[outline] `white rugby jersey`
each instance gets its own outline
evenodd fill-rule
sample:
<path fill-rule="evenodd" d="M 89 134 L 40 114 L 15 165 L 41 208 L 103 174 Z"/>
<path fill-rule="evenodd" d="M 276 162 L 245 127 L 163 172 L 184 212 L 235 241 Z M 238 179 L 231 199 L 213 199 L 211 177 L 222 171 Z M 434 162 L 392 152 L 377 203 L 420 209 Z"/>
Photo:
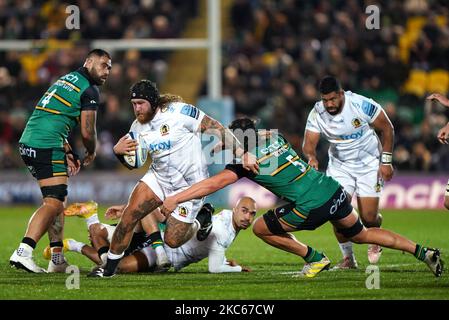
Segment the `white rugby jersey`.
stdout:
<path fill-rule="evenodd" d="M 349 91 L 344 91 L 345 101 L 342 111 L 336 115 L 332 115 L 327 112 L 322 101 L 317 102 L 308 117 L 307 121 L 306 130 L 319 133 L 325 137 L 330 142 L 329 155 L 329 165 L 345 166 L 353 168 L 358 168 L 367 166 L 378 166 L 381 149 L 381 144 L 374 130 L 370 125 L 377 117 L 383 111 L 381 106 L 373 100 Z"/>
<path fill-rule="evenodd" d="M 165 109 L 159 109 L 152 120 L 146 124 L 140 124 L 137 120 L 132 124 L 131 129 L 139 133 L 144 140 L 149 151 L 149 155 L 152 159 L 152 163 L 149 169 L 154 172 L 159 182 L 168 194 L 188 187 L 197 182 L 207 178 L 208 174 L 205 157 L 202 151 L 199 126 L 205 114 L 200 110 L 192 105 L 179 102 L 169 104 Z"/>
<path fill-rule="evenodd" d="M 213 225 L 212 230 L 208 237 L 203 241 L 198 241 L 195 235 L 190 240 L 180 247 L 173 249 L 166 245 L 164 247 L 171 262 L 175 270 L 177 271 L 191 264 L 199 261 L 207 257 L 209 258 L 209 272 L 217 273 L 222 272 L 242 272 L 241 266 L 231 266 L 227 263 L 225 255 L 225 250 L 230 247 L 237 235 L 232 222 L 233 213 L 232 210 L 224 210 L 212 217 L 212 221 Z"/>

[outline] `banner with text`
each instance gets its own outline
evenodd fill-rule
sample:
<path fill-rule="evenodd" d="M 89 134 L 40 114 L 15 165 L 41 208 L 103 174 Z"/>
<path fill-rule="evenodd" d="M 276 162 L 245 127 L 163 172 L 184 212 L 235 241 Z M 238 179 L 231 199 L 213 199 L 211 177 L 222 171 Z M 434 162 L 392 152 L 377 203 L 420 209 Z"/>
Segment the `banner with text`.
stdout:
<path fill-rule="evenodd" d="M 425 208 L 436 209 L 443 208 L 444 195 L 448 179 L 443 176 L 425 176 L 413 175 L 411 176 L 395 176 L 392 181 L 386 183 L 380 202 L 381 208 L 409 209 L 421 209 Z M 117 204 L 126 202 L 133 188 L 145 172 L 125 172 L 103 173 L 93 172 L 78 175 L 70 179 L 69 188 L 69 202 L 87 201 L 91 199 L 103 204 Z M 41 200 L 41 192 L 36 182 L 29 175 L 22 172 L 2 172 L 0 174 L 0 205 L 31 203 L 38 204 Z M 213 202 L 216 207 L 232 207 L 241 196 L 252 196 L 257 202 L 259 208 L 271 208 L 277 205 L 279 199 L 264 188 L 246 179 L 241 179 L 236 183 L 217 193 L 208 197 L 207 201 Z"/>

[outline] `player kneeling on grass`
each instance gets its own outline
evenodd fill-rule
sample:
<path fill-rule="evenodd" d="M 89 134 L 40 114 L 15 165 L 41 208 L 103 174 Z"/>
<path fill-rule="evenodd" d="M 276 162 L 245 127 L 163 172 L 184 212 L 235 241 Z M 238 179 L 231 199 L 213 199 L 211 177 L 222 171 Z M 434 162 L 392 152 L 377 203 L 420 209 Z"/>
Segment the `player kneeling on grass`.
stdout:
<path fill-rule="evenodd" d="M 415 243 L 399 235 L 385 229 L 375 228 L 366 228 L 348 200 L 348 196 L 337 181 L 314 169 L 300 158 L 285 138 L 275 133 L 256 131 L 254 122 L 249 119 L 237 119 L 230 126 L 238 140 L 243 143 L 245 151 L 249 151 L 257 157 L 260 170 L 258 175 L 244 170 L 240 164 L 228 164 L 223 171 L 212 177 L 202 181 L 181 192 L 166 198 L 161 209 L 163 214 L 167 215 L 181 203 L 206 196 L 235 182 L 241 178 L 246 177 L 269 190 L 289 203 L 285 206 L 271 210 L 255 221 L 253 229 L 254 233 L 264 241 L 275 247 L 302 257 L 306 262 L 300 274 L 307 277 L 313 277 L 321 271 L 329 268 L 330 260 L 322 253 L 296 240 L 290 232 L 302 230 L 314 230 L 329 221 L 333 224 L 337 231 L 355 243 L 376 244 L 385 247 L 405 251 L 412 254 L 418 259 L 426 263 L 435 276 L 440 277 L 443 271 L 443 263 L 438 249 L 431 249 Z"/>
<path fill-rule="evenodd" d="M 64 239 L 64 249 L 81 253 L 96 263 L 97 265 L 102 266 L 106 263 L 107 258 L 107 254 L 114 231 L 116 227 L 108 224 L 100 223 L 97 213 L 97 203 L 93 201 L 83 203 L 75 203 L 69 206 L 64 212 L 65 216 L 77 216 L 85 219 L 92 246 L 84 245 L 86 244 L 70 239 Z M 167 257 L 166 253 L 163 246 L 163 242 L 157 222 L 153 216 L 149 215 L 142 219 L 135 229 L 128 247 L 125 252 L 126 257 L 148 246 L 152 248 L 154 252 L 154 271 L 161 272 L 165 272 L 170 268 L 171 264 Z M 125 206 L 112 206 L 106 210 L 105 217 L 108 219 L 119 219 Z M 44 251 L 44 257 L 49 259 L 50 255 L 50 249 L 48 246 Z"/>
<path fill-rule="evenodd" d="M 169 261 L 173 266 L 175 271 L 178 271 L 192 263 L 199 262 L 205 258 L 209 258 L 208 265 L 208 270 L 212 273 L 251 271 L 246 267 L 238 265 L 235 260 L 227 260 L 225 256 L 225 251 L 232 243 L 238 234 L 240 230 L 244 230 L 250 227 L 254 219 L 256 212 L 256 202 L 251 198 L 245 197 L 240 199 L 235 207 L 231 210 L 224 210 L 212 217 L 214 209 L 209 203 L 204 204 L 197 216 L 201 225 L 206 225 L 208 220 L 210 226 L 205 236 L 201 233 L 197 233 L 197 237 L 192 237 L 189 241 L 180 247 L 174 248 L 164 245 Z M 122 273 L 145 272 L 158 271 L 158 262 L 157 247 L 151 246 L 145 246 L 142 248 L 134 251 L 130 254 L 125 256 L 120 262 L 118 266 L 118 272 Z M 95 249 L 83 243 L 67 238 L 64 242 L 65 248 L 69 251 L 73 251 L 81 253 L 99 265 L 101 261 Z M 159 221 L 164 221 L 165 217 L 157 212 L 146 217 L 151 217 L 156 216 Z M 117 218 L 121 215 L 122 211 L 115 211 Z M 112 228 L 107 224 L 107 228 Z"/>

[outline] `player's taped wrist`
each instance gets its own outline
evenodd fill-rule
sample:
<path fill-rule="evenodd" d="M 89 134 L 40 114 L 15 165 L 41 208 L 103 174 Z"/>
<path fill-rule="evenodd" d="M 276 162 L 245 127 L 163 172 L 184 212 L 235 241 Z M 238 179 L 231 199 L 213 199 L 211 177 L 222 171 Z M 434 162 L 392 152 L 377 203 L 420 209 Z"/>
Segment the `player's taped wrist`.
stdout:
<path fill-rule="evenodd" d="M 392 153 L 388 152 L 382 152 L 381 159 L 381 163 L 387 165 L 391 165 L 392 163 Z"/>

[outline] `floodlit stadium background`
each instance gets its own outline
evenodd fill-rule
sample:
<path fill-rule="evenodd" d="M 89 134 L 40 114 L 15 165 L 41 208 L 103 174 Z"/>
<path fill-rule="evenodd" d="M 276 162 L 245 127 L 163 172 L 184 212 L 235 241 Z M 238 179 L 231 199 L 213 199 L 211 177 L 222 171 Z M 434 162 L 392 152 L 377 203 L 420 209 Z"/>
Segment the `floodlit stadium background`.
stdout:
<path fill-rule="evenodd" d="M 118 203 L 126 200 L 135 182 L 145 171 L 129 172 L 121 166 L 112 153 L 112 145 L 126 133 L 134 117 L 127 92 L 131 84 L 145 77 L 157 82 L 161 92 L 176 93 L 227 125 L 235 116 L 246 115 L 258 120 L 259 127 L 279 129 L 293 144 L 296 150 L 300 152 L 307 115 L 319 96 L 316 83 L 323 75 L 332 74 L 339 78 L 344 88 L 372 98 L 383 105 L 394 125 L 396 134 L 394 157 L 395 177 L 386 186 L 381 205 L 390 208 L 440 208 L 449 172 L 449 147 L 437 143 L 436 132 L 448 121 L 449 112 L 440 105 L 424 102 L 428 93 L 437 92 L 447 95 L 449 90 L 449 9 L 446 0 L 342 1 L 296 0 L 130 0 L 110 2 L 104 0 L 63 2 L 55 1 L 0 0 L 0 205 L 40 202 L 40 190 L 23 164 L 17 149 L 18 140 L 36 102 L 56 78 L 82 65 L 86 53 L 95 46 L 109 50 L 113 56 L 112 72 L 105 85 L 100 88 L 102 102 L 98 117 L 98 144 L 97 157 L 93 165 L 70 180 L 69 201 L 86 201 L 92 198 L 101 203 Z M 277 201 L 269 192 L 246 181 L 242 181 L 211 197 L 212 201 L 222 206 L 233 205 L 238 197 L 245 193 L 254 197 L 261 207 L 273 207 Z M 369 4 L 379 7 L 379 29 L 367 29 L 367 21 L 371 13 L 364 13 Z M 79 29 L 68 29 L 66 23 L 73 11 L 66 11 L 69 5 L 76 5 L 80 14 Z M 322 140 L 319 150 L 321 170 L 326 168 L 327 146 Z M 80 155 L 84 152 L 79 134 L 76 130 L 70 141 Z M 210 167 L 211 174 L 224 167 L 222 163 Z"/>

